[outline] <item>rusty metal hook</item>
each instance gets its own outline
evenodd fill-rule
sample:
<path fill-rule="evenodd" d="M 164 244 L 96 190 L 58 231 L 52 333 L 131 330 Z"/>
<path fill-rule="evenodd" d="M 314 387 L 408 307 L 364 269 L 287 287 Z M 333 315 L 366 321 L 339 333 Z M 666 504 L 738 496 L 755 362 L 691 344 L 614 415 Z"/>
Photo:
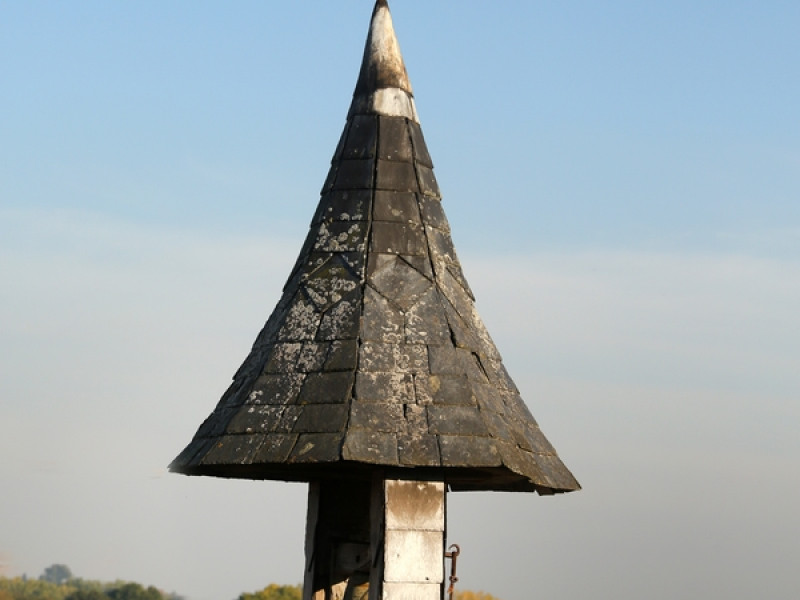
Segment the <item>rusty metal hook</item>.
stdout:
<path fill-rule="evenodd" d="M 447 549 L 451 551 L 445 553 L 445 557 L 451 559 L 451 573 L 449 579 L 448 596 L 449 600 L 453 600 L 455 583 L 459 580 L 456 575 L 457 559 L 461 551 L 459 544 L 453 544 Z"/>

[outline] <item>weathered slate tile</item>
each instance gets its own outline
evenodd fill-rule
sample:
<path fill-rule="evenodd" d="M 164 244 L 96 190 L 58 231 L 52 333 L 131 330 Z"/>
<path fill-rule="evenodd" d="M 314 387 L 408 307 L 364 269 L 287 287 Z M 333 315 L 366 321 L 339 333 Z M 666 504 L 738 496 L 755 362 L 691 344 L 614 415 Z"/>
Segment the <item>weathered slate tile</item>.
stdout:
<path fill-rule="evenodd" d="M 419 190 L 425 195 L 435 197 L 441 197 L 441 193 L 435 176 L 433 170 L 417 162 L 416 169 L 419 180 Z"/>
<path fill-rule="evenodd" d="M 546 484 L 553 487 L 557 487 L 559 478 L 561 477 L 560 469 L 560 465 L 552 464 L 549 456 L 544 455 L 540 455 L 533 453 L 533 457 L 541 473 Z"/>
<path fill-rule="evenodd" d="M 355 115 L 349 119 L 349 125 L 347 129 L 347 138 L 344 144 L 341 155 L 343 159 L 364 159 L 373 158 L 375 154 L 378 128 L 377 117 L 373 115 Z"/>
<path fill-rule="evenodd" d="M 451 334 L 445 313 L 436 288 L 432 286 L 426 291 L 420 294 L 415 303 L 405 311 L 405 337 L 407 343 L 419 343 L 431 345 L 451 345 Z"/>
<path fill-rule="evenodd" d="M 354 339 L 358 337 L 360 326 L 361 288 L 357 287 L 353 291 L 345 293 L 339 301 L 326 310 L 321 320 L 317 336 L 317 340 L 337 340 Z"/>
<path fill-rule="evenodd" d="M 401 117 L 397 117 L 379 116 L 379 137 L 378 158 L 382 160 L 388 160 L 410 162 L 413 160 L 413 155 L 411 141 L 406 119 Z"/>
<path fill-rule="evenodd" d="M 358 282 L 348 278 L 342 278 L 334 276 L 330 278 L 322 278 L 309 280 L 305 285 L 304 290 L 318 312 L 324 313 L 336 304 L 340 303 L 344 300 L 352 302 L 357 302 L 360 298 L 360 286 Z M 357 305 L 352 308 L 357 311 Z"/>
<path fill-rule="evenodd" d="M 356 367 L 358 358 L 358 341 L 355 339 L 339 339 L 331 343 L 330 349 L 324 367 L 324 371 L 354 371 Z"/>
<path fill-rule="evenodd" d="M 535 455 L 536 463 L 551 483 L 552 487 L 559 489 L 579 489 L 580 487 L 574 477 L 566 467 L 556 455 Z"/>
<path fill-rule="evenodd" d="M 422 296 L 432 285 L 431 281 L 424 277 L 420 272 L 413 268 L 405 261 L 396 256 L 393 260 L 384 260 L 381 267 L 374 270 L 370 275 L 368 281 L 381 295 L 390 300 L 403 310 L 407 310 L 417 303 Z"/>
<path fill-rule="evenodd" d="M 318 229 L 317 236 L 313 249 L 318 252 L 363 252 L 366 243 L 367 221 L 332 221 L 321 223 Z"/>
<path fill-rule="evenodd" d="M 368 258 L 368 262 L 366 272 L 368 282 L 375 273 L 379 272 L 387 268 L 390 268 L 392 264 L 396 259 L 398 255 L 391 253 L 385 253 L 371 252 Z"/>
<path fill-rule="evenodd" d="M 501 392 L 504 404 L 506 408 L 506 413 L 510 413 L 534 426 L 538 427 L 538 424 L 525 403 L 516 389 L 503 391 L 501 388 Z"/>
<path fill-rule="evenodd" d="M 297 370 L 297 363 L 302 347 L 302 342 L 289 342 L 285 343 L 276 343 L 271 349 L 267 360 L 263 369 L 265 373 L 282 373 L 293 372 Z"/>
<path fill-rule="evenodd" d="M 528 426 L 524 428 L 525 437 L 529 444 L 532 452 L 539 454 L 546 454 L 555 455 L 556 451 L 550 443 L 541 432 L 538 427 Z"/>
<path fill-rule="evenodd" d="M 451 435 L 441 435 L 439 438 L 442 466 L 465 467 L 494 467 L 502 464 L 500 455 L 494 442 L 489 438 L 479 438 L 467 436 Z"/>
<path fill-rule="evenodd" d="M 285 286 L 284 295 L 281 299 L 282 304 L 287 295 L 286 289 L 292 288 L 295 295 L 300 288 L 301 284 L 305 283 L 314 272 L 332 259 L 333 255 L 327 251 L 317 251 L 313 249 L 319 238 L 319 230 L 316 228 L 310 232 L 311 244 L 309 251 L 303 259 L 298 261 L 290 279 Z M 339 226 L 344 227 L 349 226 L 345 223 L 340 223 Z M 330 235 L 329 231 L 326 236 Z"/>
<path fill-rule="evenodd" d="M 296 406 L 270 405 L 246 405 L 240 409 L 230 421 L 225 432 L 231 434 L 244 433 L 286 433 L 291 431 L 301 411 L 300 407 Z"/>
<path fill-rule="evenodd" d="M 447 232 L 441 230 L 426 224 L 425 230 L 430 250 L 431 257 L 434 263 L 434 268 L 438 277 L 440 271 L 447 265 L 458 261 L 451 237 Z M 443 266 L 436 263 L 444 263 Z"/>
<path fill-rule="evenodd" d="M 375 159 L 355 159 L 353 160 L 343 160 L 338 163 L 338 168 L 332 189 L 336 190 L 349 189 L 368 189 L 372 187 Z"/>
<path fill-rule="evenodd" d="M 338 258 L 339 254 L 328 254 L 328 259 L 308 274 L 303 281 L 303 289 L 308 298 L 312 301 L 317 309 L 322 312 L 345 297 L 353 295 L 360 286 L 360 278 L 352 272 L 351 267 Z"/>
<path fill-rule="evenodd" d="M 474 351 L 483 350 L 481 343 L 470 326 L 457 312 L 449 302 L 445 299 L 443 303 L 448 325 L 451 332 L 451 336 L 457 347 L 464 348 L 470 351 Z"/>
<path fill-rule="evenodd" d="M 382 190 L 376 190 L 373 205 L 373 219 L 379 221 L 404 222 L 409 222 L 421 224 L 417 195 L 411 192 L 401 192 Z"/>
<path fill-rule="evenodd" d="M 396 370 L 396 344 L 389 344 L 377 342 L 363 342 L 360 348 L 359 355 L 359 370 L 365 372 L 390 372 Z"/>
<path fill-rule="evenodd" d="M 338 140 L 337 145 L 332 158 L 331 161 L 332 164 L 337 164 L 341 160 L 348 133 L 350 126 L 350 120 L 348 119 L 342 131 Z"/>
<path fill-rule="evenodd" d="M 512 443 L 494 440 L 500 454 L 503 464 L 516 473 L 524 474 L 531 479 L 544 483 L 546 480 L 544 475 L 538 465 L 533 454 L 520 448 Z"/>
<path fill-rule="evenodd" d="M 386 432 L 395 433 L 402 429 L 405 423 L 403 405 L 395 403 L 364 403 L 355 401 L 350 406 L 350 420 L 347 426 L 351 429 L 360 429 L 379 432 Z"/>
<path fill-rule="evenodd" d="M 489 365 L 488 367 L 489 360 L 493 360 L 501 362 L 501 357 L 493 341 L 477 311 L 473 305 L 471 320 L 466 321 L 472 329 L 479 344 L 475 351 L 481 357 L 480 366 L 488 378 Z"/>
<path fill-rule="evenodd" d="M 328 279 L 335 277 L 360 282 L 363 278 L 363 271 L 364 259 L 363 248 L 356 251 L 311 251 L 308 256 L 294 276 L 297 281 L 296 289 L 314 282 L 309 280 L 321 278 Z M 367 225 L 362 222 L 337 222 L 336 227 L 348 228 L 356 224 L 360 227 Z M 330 236 L 334 233 L 329 230 L 326 235 Z M 315 232 L 315 242 L 317 237 Z"/>
<path fill-rule="evenodd" d="M 382 160 L 378 159 L 377 164 L 375 182 L 375 188 L 378 190 L 384 190 L 416 192 L 419 188 L 413 163 Z M 337 180 L 337 187 L 339 179 L 343 176 L 341 167 Z"/>
<path fill-rule="evenodd" d="M 420 435 L 429 433 L 428 418 L 428 412 L 426 406 L 415 404 L 405 404 L 402 409 L 403 419 L 401 428 L 403 432 L 412 435 Z"/>
<path fill-rule="evenodd" d="M 293 405 L 290 405 L 282 407 L 282 411 L 279 417 L 275 422 L 273 430 L 276 433 L 291 433 L 294 429 L 295 424 L 303 410 L 303 406 Z"/>
<path fill-rule="evenodd" d="M 434 275 L 432 265 L 430 259 L 427 255 L 406 255 L 402 254 L 398 256 L 428 279 L 433 280 Z"/>
<path fill-rule="evenodd" d="M 481 414 L 486 424 L 491 437 L 508 442 L 512 442 L 513 436 L 505 419 L 502 415 L 489 411 L 489 412 L 481 410 Z"/>
<path fill-rule="evenodd" d="M 485 383 L 477 382 L 471 382 L 472 391 L 480 408 L 483 412 L 489 412 L 501 415 L 505 415 L 506 407 L 503 398 L 503 394 L 494 386 Z"/>
<path fill-rule="evenodd" d="M 259 377 L 248 394 L 247 404 L 284 405 L 294 403 L 298 396 L 305 378 L 305 374 L 297 373 L 266 373 Z"/>
<path fill-rule="evenodd" d="M 237 408 L 246 402 L 252 383 L 257 378 L 254 373 L 253 376 L 246 378 L 240 376 L 239 378 L 234 380 L 222 396 L 216 408 L 218 410 L 224 408 Z"/>
<path fill-rule="evenodd" d="M 342 457 L 347 460 L 386 465 L 395 465 L 399 464 L 397 456 L 397 439 L 396 434 L 355 430 L 350 430 L 346 434 L 342 451 Z"/>
<path fill-rule="evenodd" d="M 433 164 L 426 144 L 424 138 L 420 125 L 412 120 L 408 123 L 412 141 L 414 153 L 414 158 L 417 162 L 430 168 L 433 168 Z"/>
<path fill-rule="evenodd" d="M 272 344 L 259 343 L 257 339 L 250 353 L 245 359 L 233 376 L 233 381 L 251 380 L 263 371 L 272 349 Z M 233 393 L 232 389 L 229 393 Z"/>
<path fill-rule="evenodd" d="M 218 437 L 200 462 L 204 465 L 229 464 L 249 464 L 253 456 L 264 439 L 264 434 L 244 434 L 242 435 L 226 435 Z"/>
<path fill-rule="evenodd" d="M 514 383 L 501 361 L 489 357 L 484 365 L 491 384 L 502 390 L 509 390 L 518 396 L 518 391 Z M 527 412 L 527 408 L 521 401 L 517 406 L 517 401 L 511 398 L 507 398 L 506 400 L 514 403 L 513 410 L 517 410 L 521 409 Z"/>
<path fill-rule="evenodd" d="M 433 402 L 437 405 L 468 405 L 477 406 L 477 401 L 472 391 L 472 387 L 465 375 L 440 375 L 431 377 L 433 386 L 433 377 L 437 378 L 436 388 L 433 391 Z"/>
<path fill-rule="evenodd" d="M 439 466 L 441 463 L 438 440 L 435 435 L 422 434 L 400 433 L 398 436 L 398 457 L 400 464 L 404 465 L 425 466 Z"/>
<path fill-rule="evenodd" d="M 294 299 L 289 309 L 286 317 L 281 327 L 276 336 L 276 341 L 298 341 L 313 340 L 316 334 L 321 319 L 321 315 L 310 301 L 303 294 L 298 294 Z"/>
<path fill-rule="evenodd" d="M 474 294 L 464 274 L 460 263 L 457 259 L 453 262 L 447 263 L 446 269 L 453 278 L 458 281 L 462 288 L 473 301 L 475 300 Z"/>
<path fill-rule="evenodd" d="M 332 189 L 338 172 L 338 168 L 340 163 L 339 161 L 334 161 L 331 165 L 325 180 L 321 189 L 321 194 L 326 193 Z"/>
<path fill-rule="evenodd" d="M 196 436 L 173 461 L 170 466 L 170 469 L 178 468 L 199 463 L 202 458 L 213 443 L 213 439 L 203 438 Z"/>
<path fill-rule="evenodd" d="M 305 405 L 294 426 L 293 433 L 331 433 L 344 431 L 349 412 L 348 406 L 341 404 L 319 404 L 317 405 Z"/>
<path fill-rule="evenodd" d="M 298 357 L 296 365 L 297 371 L 307 373 L 316 372 L 322 370 L 325 361 L 330 347 L 330 342 L 304 342 Z"/>
<path fill-rule="evenodd" d="M 450 303 L 462 319 L 468 324 L 472 324 L 474 320 L 473 313 L 476 312 L 473 300 L 469 296 L 466 291 L 447 269 L 442 273 L 437 274 L 437 281 L 441 289 Z"/>
<path fill-rule="evenodd" d="M 477 408 L 469 406 L 442 406 L 432 405 L 427 407 L 430 433 L 448 435 L 481 436 L 489 436 L 488 429 Z"/>
<path fill-rule="evenodd" d="M 420 373 L 428 371 L 428 358 L 427 347 L 422 344 L 398 344 L 393 347 L 392 351 L 394 355 L 396 367 L 397 371 L 412 373 Z"/>
<path fill-rule="evenodd" d="M 358 371 L 356 375 L 355 395 L 358 400 L 362 402 L 396 403 L 409 404 L 414 402 L 414 390 L 413 379 L 410 374 L 393 372 L 387 373 L 369 373 Z"/>
<path fill-rule="evenodd" d="M 505 420 L 511 435 L 511 439 L 516 445 L 525 450 L 532 452 L 533 450 L 526 434 L 526 429 L 525 424 L 518 419 L 515 415 L 506 415 Z"/>
<path fill-rule="evenodd" d="M 413 223 L 404 223 L 376 221 L 373 226 L 370 248 L 372 252 L 394 254 L 423 255 L 427 254 L 427 243 L 421 226 Z"/>
<path fill-rule="evenodd" d="M 404 316 L 398 309 L 394 307 L 372 287 L 368 285 L 365 289 L 364 300 L 364 311 L 361 323 L 361 338 L 365 341 L 374 341 L 392 343 L 400 343 L 404 336 Z"/>
<path fill-rule="evenodd" d="M 486 373 L 484 370 L 480 359 L 476 352 L 467 350 L 462 348 L 457 348 L 456 351 L 461 357 L 461 363 L 468 378 L 472 382 L 488 383 L 488 378 Z"/>
<path fill-rule="evenodd" d="M 437 198 L 420 194 L 419 199 L 419 207 L 421 212 L 423 224 L 437 229 L 443 232 L 450 232 L 449 224 L 444 212 L 441 201 Z"/>
<path fill-rule="evenodd" d="M 228 423 L 225 432 L 229 434 L 260 433 L 267 433 L 272 431 L 284 408 L 282 405 L 254 405 L 250 404 L 240 408 Z"/>
<path fill-rule="evenodd" d="M 204 421 L 201 425 L 196 434 L 197 437 L 206 438 L 216 437 L 224 434 L 227 425 L 231 418 L 238 412 L 238 408 L 226 407 L 217 407 Z"/>
<path fill-rule="evenodd" d="M 329 192 L 322 197 L 311 226 L 318 225 L 322 222 L 343 221 L 368 221 L 369 217 L 372 195 L 370 190 L 340 190 Z"/>
<path fill-rule="evenodd" d="M 462 355 L 457 352 L 455 347 L 450 344 L 432 345 L 428 349 L 430 373 L 436 375 L 464 375 L 465 371 L 465 367 L 462 363 Z"/>
<path fill-rule="evenodd" d="M 348 402 L 351 396 L 354 377 L 353 373 L 349 371 L 337 371 L 333 372 L 320 372 L 308 374 L 299 396 L 298 404 L 344 403 Z"/>
<path fill-rule="evenodd" d="M 294 434 L 286 434 L 270 433 L 265 436 L 263 442 L 251 459 L 252 464 L 275 463 L 284 463 L 288 458 L 298 436 Z"/>
<path fill-rule="evenodd" d="M 440 383 L 438 377 L 429 375 L 425 373 L 414 374 L 414 387 L 416 404 L 421 406 L 428 405 L 433 403 L 433 388 L 438 389 Z"/>
<path fill-rule="evenodd" d="M 339 460 L 340 456 L 340 451 L 343 439 L 343 433 L 310 433 L 300 435 L 291 452 L 288 463 L 316 463 L 333 462 Z"/>

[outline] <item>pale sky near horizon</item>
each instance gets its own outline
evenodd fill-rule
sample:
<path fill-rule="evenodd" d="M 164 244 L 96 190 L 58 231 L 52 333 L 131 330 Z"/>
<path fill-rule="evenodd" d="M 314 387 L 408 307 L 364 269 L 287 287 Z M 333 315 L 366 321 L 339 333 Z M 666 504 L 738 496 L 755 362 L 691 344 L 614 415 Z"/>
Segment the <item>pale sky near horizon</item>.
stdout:
<path fill-rule="evenodd" d="M 800 4 L 792 1 L 651 3 L 435 2 L 392 0 L 390 5 L 460 258 L 482 316 L 527 404 L 584 490 L 554 498 L 523 494 L 449 494 L 449 541 L 462 545 L 458 586 L 513 600 L 535 597 L 641 599 L 703 598 L 793 600 L 800 597 L 800 309 Z M 350 103 L 373 2 L 180 2 L 11 2 L 0 4 L 0 430 L 0 572 L 38 576 L 47 565 L 63 562 L 84 579 L 131 579 L 200 600 L 230 600 L 271 583 L 296 583 L 302 580 L 306 489 L 300 484 L 231 481 L 168 474 L 166 468 L 214 406 L 271 311 L 299 251 Z"/>

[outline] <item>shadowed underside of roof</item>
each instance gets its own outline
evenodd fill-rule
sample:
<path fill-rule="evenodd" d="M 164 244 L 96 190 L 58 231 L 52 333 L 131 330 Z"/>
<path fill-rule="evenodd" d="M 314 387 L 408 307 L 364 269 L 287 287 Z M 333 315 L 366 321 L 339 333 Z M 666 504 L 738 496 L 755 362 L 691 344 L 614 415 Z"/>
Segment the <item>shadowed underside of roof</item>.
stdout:
<path fill-rule="evenodd" d="M 330 478 L 368 478 L 379 468 L 401 476 L 444 480 L 454 490 L 536 491 L 543 494 L 577 490 L 579 485 L 558 457 L 521 398 L 479 316 L 453 246 L 431 160 L 420 127 L 410 85 L 385 0 L 375 5 L 361 68 L 349 114 L 307 238 L 276 307 L 222 399 L 183 452 L 170 464 L 170 470 L 191 475 L 306 481 Z"/>

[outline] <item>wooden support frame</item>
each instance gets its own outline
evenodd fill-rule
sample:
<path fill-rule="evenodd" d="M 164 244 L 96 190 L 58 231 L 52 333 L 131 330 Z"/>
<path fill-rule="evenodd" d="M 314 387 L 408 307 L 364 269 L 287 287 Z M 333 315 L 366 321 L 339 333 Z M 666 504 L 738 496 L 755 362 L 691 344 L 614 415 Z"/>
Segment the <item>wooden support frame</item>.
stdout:
<path fill-rule="evenodd" d="M 445 484 L 440 481 L 423 481 L 387 477 L 382 472 L 369 481 L 319 481 L 310 484 L 305 550 L 306 564 L 304 583 L 304 600 L 442 600 L 444 590 L 444 555 L 446 520 Z"/>

